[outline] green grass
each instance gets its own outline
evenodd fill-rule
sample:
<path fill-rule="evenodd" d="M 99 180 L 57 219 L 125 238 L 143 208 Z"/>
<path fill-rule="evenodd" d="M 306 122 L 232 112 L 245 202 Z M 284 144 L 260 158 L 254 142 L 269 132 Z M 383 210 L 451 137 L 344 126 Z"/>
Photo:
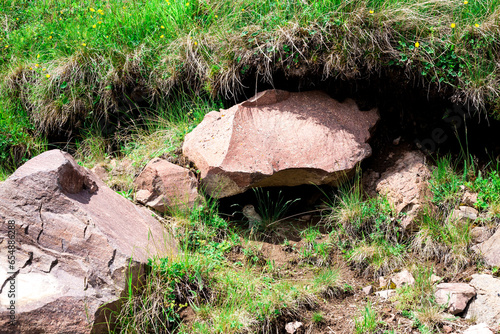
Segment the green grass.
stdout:
<path fill-rule="evenodd" d="M 355 334 L 369 333 L 373 333 L 378 329 L 379 323 L 377 311 L 373 309 L 371 302 L 368 302 L 365 307 L 361 312 L 361 316 L 354 320 L 355 328 Z"/>
<path fill-rule="evenodd" d="M 498 27 L 499 0 L 442 3 L 436 0 L 308 1 L 243 0 L 201 1 L 158 0 L 144 1 L 9 1 L 1 3 L 0 56 L 0 90 L 3 105 L 1 123 L 11 115 L 28 120 L 17 129 L 1 124 L 0 129 L 15 141 L 0 140 L 1 152 L 8 152 L 18 142 L 29 142 L 16 135 L 38 138 L 45 135 L 70 138 L 83 137 L 93 128 L 104 129 L 102 134 L 105 140 L 112 138 L 117 129 L 152 114 L 157 117 L 163 106 L 175 99 L 178 91 L 186 91 L 198 95 L 229 98 L 241 93 L 248 80 L 254 82 L 255 71 L 259 70 L 259 78 L 272 83 L 275 72 L 282 72 L 291 77 L 320 73 L 325 78 L 353 79 L 398 67 L 435 88 L 445 85 L 451 88 L 450 95 L 480 107 L 487 106 L 489 115 L 498 115 L 499 32 Z M 33 155 L 33 150 L 29 147 L 23 157 Z"/>
<path fill-rule="evenodd" d="M 378 197 L 365 199 L 359 181 L 354 181 L 352 186 L 342 186 L 332 203 L 332 212 L 327 218 L 327 224 L 331 226 L 333 230 L 331 234 L 341 250 L 345 252 L 347 258 L 354 266 L 367 275 L 383 275 L 403 265 L 407 254 L 408 242 L 403 236 L 399 222 L 403 216 L 396 215 L 393 209 L 385 197 Z"/>

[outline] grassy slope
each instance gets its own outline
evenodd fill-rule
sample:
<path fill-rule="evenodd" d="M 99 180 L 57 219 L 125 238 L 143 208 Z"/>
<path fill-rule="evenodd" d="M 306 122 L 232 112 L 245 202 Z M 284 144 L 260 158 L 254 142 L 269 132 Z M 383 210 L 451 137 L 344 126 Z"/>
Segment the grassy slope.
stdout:
<path fill-rule="evenodd" d="M 432 83 L 437 87 L 448 86 L 452 88 L 454 99 L 474 103 L 477 107 L 487 106 L 490 114 L 498 114 L 500 12 L 498 0 L 476 1 L 408 0 L 336 1 L 241 1 L 181 1 L 177 0 L 125 1 L 2 1 L 0 16 L 0 73 L 1 93 L 0 150 L 5 157 L 14 154 L 10 163 L 17 163 L 26 146 L 36 147 L 45 134 L 55 134 L 67 138 L 93 132 L 124 119 L 129 121 L 138 115 L 129 115 L 126 111 L 146 105 L 152 107 L 154 113 L 172 99 L 173 89 L 188 90 L 192 95 L 231 96 L 241 90 L 248 75 L 257 75 L 261 80 L 272 81 L 274 72 L 281 71 L 290 77 L 314 74 L 324 77 L 354 78 L 377 72 L 393 66 L 402 67 L 425 84 Z M 22 126 L 6 121 L 11 117 L 25 120 Z"/>

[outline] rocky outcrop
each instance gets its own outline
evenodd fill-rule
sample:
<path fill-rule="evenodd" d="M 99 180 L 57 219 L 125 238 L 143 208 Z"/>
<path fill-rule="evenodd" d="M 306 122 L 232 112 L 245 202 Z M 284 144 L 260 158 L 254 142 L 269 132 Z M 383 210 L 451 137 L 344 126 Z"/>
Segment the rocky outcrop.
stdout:
<path fill-rule="evenodd" d="M 480 254 L 481 254 L 487 264 L 491 266 L 500 266 L 500 228 L 498 228 L 496 232 L 486 241 L 475 246 L 475 250 Z"/>
<path fill-rule="evenodd" d="M 136 286 L 142 282 L 145 262 L 152 257 L 165 257 L 175 252 L 175 245 L 164 228 L 146 209 L 140 208 L 107 187 L 92 173 L 77 165 L 70 155 L 58 150 L 53 150 L 44 153 L 27 162 L 0 186 L 0 250 L 0 305 L 0 328 L 8 328 L 14 332 L 45 333 L 71 333 L 108 332 L 105 319 L 110 319 L 111 311 L 120 308 L 120 297 L 127 294 L 129 281 Z M 8 293 L 12 281 L 15 282 L 17 327 L 8 327 L 9 315 L 5 310 L 10 301 Z M 16 260 L 12 267 L 6 265 L 8 245 L 11 239 Z"/>
<path fill-rule="evenodd" d="M 332 99 L 325 93 L 318 91 L 295 93 L 277 90 L 269 90 L 259 93 L 254 97 L 227 110 L 214 111 L 207 114 L 201 124 L 186 136 L 183 148 L 184 155 L 195 164 L 200 171 L 203 185 L 212 196 L 221 198 L 241 193 L 252 187 L 287 186 L 294 186 L 306 184 L 337 184 L 351 174 L 358 163 L 371 154 L 371 148 L 368 143 L 371 128 L 376 124 L 379 118 L 376 110 L 364 112 L 359 110 L 354 101 L 350 100 L 340 103 Z"/>
<path fill-rule="evenodd" d="M 486 274 L 474 274 L 469 284 L 475 288 L 477 292 L 477 296 L 471 303 L 466 314 L 466 318 L 473 319 L 480 323 L 485 323 L 495 330 L 500 330 L 500 279 L 494 277 Z"/>
<path fill-rule="evenodd" d="M 189 170 L 159 158 L 156 158 L 150 161 L 134 182 L 136 189 L 136 200 L 141 203 L 150 207 L 160 212 L 165 212 L 169 209 L 178 209 L 183 210 L 192 208 L 199 199 L 197 188 L 198 182 L 194 174 Z"/>
<path fill-rule="evenodd" d="M 382 175 L 372 172 L 365 174 L 367 190 L 374 189 L 376 193 L 386 196 L 388 200 L 394 207 L 397 214 L 402 213 L 406 213 L 400 224 L 405 228 L 412 228 L 414 220 L 425 205 L 432 197 L 428 181 L 431 175 L 430 170 L 425 163 L 425 157 L 420 151 L 407 151 L 395 163 L 392 167 L 388 168 Z"/>
<path fill-rule="evenodd" d="M 465 309 L 470 299 L 476 295 L 476 292 L 474 288 L 468 284 L 464 283 L 442 283 L 437 285 L 437 289 L 435 293 L 436 302 L 440 305 L 443 305 L 447 308 L 448 312 L 454 315 L 462 313 Z"/>

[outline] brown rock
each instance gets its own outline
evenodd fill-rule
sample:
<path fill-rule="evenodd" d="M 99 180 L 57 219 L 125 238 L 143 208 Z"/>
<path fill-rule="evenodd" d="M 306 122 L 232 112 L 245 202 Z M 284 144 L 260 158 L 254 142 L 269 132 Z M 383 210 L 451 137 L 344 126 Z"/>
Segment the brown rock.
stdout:
<path fill-rule="evenodd" d="M 380 119 L 376 110 L 365 112 L 360 111 L 353 100 L 347 100 L 343 103 L 339 103 L 320 91 L 293 93 L 277 90 L 267 90 L 250 99 L 227 110 L 214 111 L 206 115 L 202 123 L 186 136 L 183 148 L 184 155 L 194 162 L 201 173 L 202 183 L 210 195 L 221 198 L 241 193 L 252 187 L 287 186 L 294 186 L 306 184 L 328 184 L 337 185 L 351 175 L 356 165 L 371 154 L 371 148 L 367 142 L 370 137 L 370 130 Z"/>
<path fill-rule="evenodd" d="M 446 305 L 448 312 L 454 315 L 461 313 L 464 311 L 470 299 L 476 295 L 475 289 L 468 284 L 464 283 L 442 283 L 437 285 L 437 289 L 435 293 L 436 302 L 441 305 Z"/>
<path fill-rule="evenodd" d="M 432 197 L 428 182 L 431 173 L 425 162 L 425 157 L 421 152 L 415 151 L 409 151 L 396 161 L 395 165 L 386 170 L 381 176 L 379 180 L 375 182 L 377 193 L 387 196 L 388 201 L 395 207 L 396 213 L 405 212 L 406 214 L 401 224 L 405 228 L 411 228 L 414 220 L 423 207 Z"/>
<path fill-rule="evenodd" d="M 16 289 L 17 293 L 16 310 L 18 326 L 10 327 L 14 332 L 39 333 L 88 333 L 92 330 L 97 333 L 108 332 L 105 321 L 110 315 L 110 310 L 117 310 L 120 306 L 119 296 L 126 296 L 128 278 L 136 286 L 142 282 L 145 262 L 151 257 L 165 257 L 175 251 L 175 246 L 163 227 L 147 210 L 136 206 L 104 185 L 95 175 L 76 164 L 70 155 L 58 150 L 52 150 L 33 158 L 18 169 L 0 188 L 0 264 L 0 286 L 10 287 L 11 271 L 15 272 Z M 15 253 L 18 260 L 14 268 L 7 267 L 6 243 L 10 231 L 15 231 Z M 7 328 L 9 319 L 6 310 L 9 288 L 3 288 L 0 292 L 0 328 Z"/>
<path fill-rule="evenodd" d="M 134 182 L 136 189 L 136 200 L 141 203 L 161 212 L 165 212 L 169 209 L 179 209 L 183 210 L 193 208 L 199 197 L 197 190 L 198 182 L 194 174 L 189 170 L 159 158 L 156 158 L 150 161 Z"/>
<path fill-rule="evenodd" d="M 498 228 L 496 232 L 486 241 L 477 245 L 477 250 L 483 257 L 486 263 L 490 266 L 500 266 L 500 228 Z"/>

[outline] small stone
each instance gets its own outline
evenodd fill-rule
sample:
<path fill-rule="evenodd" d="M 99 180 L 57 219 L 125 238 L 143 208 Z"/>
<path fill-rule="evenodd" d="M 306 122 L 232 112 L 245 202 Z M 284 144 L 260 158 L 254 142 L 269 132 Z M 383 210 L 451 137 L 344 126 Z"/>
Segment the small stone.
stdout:
<path fill-rule="evenodd" d="M 478 193 L 473 193 L 468 190 L 466 190 L 462 197 L 462 203 L 466 205 L 466 206 L 473 207 L 477 202 Z"/>
<path fill-rule="evenodd" d="M 365 293 L 367 295 L 371 295 L 373 292 L 373 286 L 369 285 L 370 286 L 367 286 L 362 289 L 363 293 Z"/>
<path fill-rule="evenodd" d="M 451 333 L 453 331 L 452 327 L 445 325 L 442 328 L 443 332 L 449 334 L 447 333 Z"/>
<path fill-rule="evenodd" d="M 389 290 L 384 290 L 376 292 L 376 295 L 386 300 L 390 298 L 391 297 L 396 294 L 396 291 L 391 289 L 387 289 Z"/>
<path fill-rule="evenodd" d="M 406 284 L 410 285 L 414 285 L 415 281 L 415 280 L 411 273 L 406 269 L 405 269 L 400 272 L 396 274 L 392 277 L 392 281 L 397 286 L 395 287 L 399 288 Z"/>
<path fill-rule="evenodd" d="M 432 274 L 430 278 L 432 284 L 434 284 L 439 282 L 443 279 L 441 277 L 434 274 Z"/>
<path fill-rule="evenodd" d="M 401 138 L 401 136 L 393 140 L 393 145 L 397 146 L 398 145 L 399 145 Z"/>
<path fill-rule="evenodd" d="M 299 328 L 303 326 L 303 324 L 302 322 L 294 321 L 296 322 L 291 322 L 286 324 L 285 329 L 287 333 L 292 334 L 296 333 L 296 332 Z"/>
<path fill-rule="evenodd" d="M 449 220 L 453 221 L 476 220 L 478 216 L 478 211 L 475 209 L 471 207 L 467 206 L 460 206 L 459 209 L 454 209 L 451 214 Z"/>
<path fill-rule="evenodd" d="M 390 279 L 385 278 L 384 276 L 380 276 L 379 279 L 379 287 L 381 288 L 385 288 L 389 287 L 390 283 Z"/>

